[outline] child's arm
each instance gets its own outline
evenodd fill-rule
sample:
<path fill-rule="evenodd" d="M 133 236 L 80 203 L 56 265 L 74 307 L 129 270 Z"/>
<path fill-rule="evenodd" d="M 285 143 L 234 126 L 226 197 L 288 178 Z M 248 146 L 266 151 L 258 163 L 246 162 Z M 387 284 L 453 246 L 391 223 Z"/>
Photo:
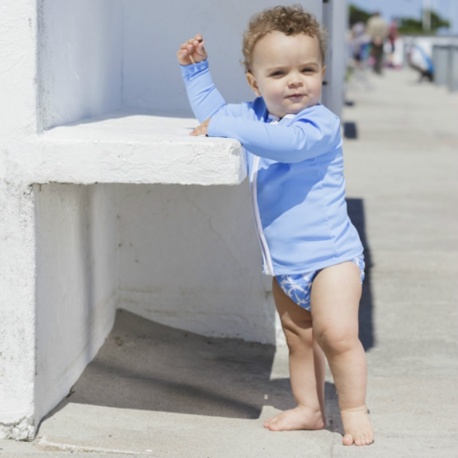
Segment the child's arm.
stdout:
<path fill-rule="evenodd" d="M 277 124 L 269 124 L 261 121 L 231 116 L 220 112 L 210 120 L 207 129 L 209 136 L 234 138 L 240 141 L 247 150 L 256 155 L 280 162 L 298 162 L 330 152 L 340 147 L 342 143 L 339 118 L 322 105 L 318 105 L 304 110 L 293 119 L 285 119 Z"/>
<path fill-rule="evenodd" d="M 187 93 L 190 104 L 196 118 L 202 123 L 201 128 L 191 133 L 194 135 L 206 134 L 206 127 L 211 117 L 223 107 L 228 107 L 225 100 L 215 86 L 210 73 L 206 52 L 204 46 L 205 43 L 201 35 L 196 35 L 195 37 L 182 44 L 177 53 L 178 60 L 181 65 L 181 70 Z"/>

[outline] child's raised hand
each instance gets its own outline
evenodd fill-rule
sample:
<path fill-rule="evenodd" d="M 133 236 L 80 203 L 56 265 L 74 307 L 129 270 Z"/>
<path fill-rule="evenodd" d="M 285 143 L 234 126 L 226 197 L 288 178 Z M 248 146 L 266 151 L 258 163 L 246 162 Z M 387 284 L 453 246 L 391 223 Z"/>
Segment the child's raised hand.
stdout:
<path fill-rule="evenodd" d="M 177 59 L 181 65 L 188 65 L 199 62 L 203 61 L 207 58 L 207 54 L 204 47 L 204 41 L 202 36 L 198 34 L 181 45 L 177 53 Z"/>

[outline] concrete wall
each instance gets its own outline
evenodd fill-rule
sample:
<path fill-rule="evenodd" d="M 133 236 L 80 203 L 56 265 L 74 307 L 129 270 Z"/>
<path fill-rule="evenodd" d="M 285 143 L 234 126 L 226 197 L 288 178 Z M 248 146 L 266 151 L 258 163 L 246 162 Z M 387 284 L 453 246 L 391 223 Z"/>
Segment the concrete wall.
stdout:
<path fill-rule="evenodd" d="M 97 352 L 114 322 L 118 284 L 119 259 L 117 221 L 117 194 L 110 185 L 85 186 L 60 184 L 34 185 L 36 215 L 37 273 L 36 320 L 36 377 L 35 381 L 36 415 L 39 419 L 48 412 L 50 407 L 68 394 L 68 390 Z"/>
<path fill-rule="evenodd" d="M 120 236 L 121 242 L 120 257 L 121 261 L 119 306 L 157 322 L 207 335 L 238 337 L 248 340 L 274 344 L 276 340 L 275 314 L 270 295 L 270 281 L 261 277 L 261 261 L 251 208 L 248 184 L 244 184 L 238 187 L 161 185 L 124 187 L 120 193 Z"/>
<path fill-rule="evenodd" d="M 268 280 L 263 279 L 246 183 L 236 187 L 244 178 L 240 144 L 231 140 L 189 138 L 187 134 L 195 120 L 153 118 L 145 114 L 181 115 L 189 112 L 174 53 L 181 42 L 197 31 L 205 34 L 217 83 L 230 102 L 250 97 L 239 62 L 242 31 L 251 13 L 278 1 L 199 2 L 128 0 L 5 0 L 0 3 L 0 101 L 0 205 L 3 211 L 0 220 L 0 437 L 32 439 L 41 418 L 61 400 L 96 353 L 110 329 L 117 306 L 161 322 L 209 335 L 234 336 L 275 344 L 279 335 Z M 301 2 L 321 18 L 322 1 L 309 0 Z"/>
<path fill-rule="evenodd" d="M 347 51 L 345 45 L 345 40 L 348 21 L 348 9 L 347 2 L 335 0 L 327 3 L 323 4 L 323 23 L 328 32 L 328 47 L 326 59 L 326 66 L 327 66 L 325 78 L 326 84 L 323 94 L 322 102 L 339 116 L 341 115 L 344 101 L 344 90 L 343 79 L 346 71 L 347 61 Z"/>
<path fill-rule="evenodd" d="M 80 0 L 76 1 L 38 0 L 39 26 L 38 48 L 39 74 L 39 99 L 41 127 L 45 129 L 84 118 L 129 108 L 167 116 L 193 116 L 186 102 L 186 97 L 175 57 L 179 44 L 198 32 L 203 34 L 206 40 L 214 78 L 228 101 L 239 102 L 254 97 L 245 81 L 241 51 L 242 35 L 250 16 L 261 9 L 283 3 L 276 0 L 265 0 L 261 2 L 248 2 L 241 0 L 219 3 L 216 8 L 213 0 L 200 0 L 195 3 L 172 0 L 160 4 L 150 0 Z M 305 0 L 300 3 L 322 20 L 322 0 Z"/>
<path fill-rule="evenodd" d="M 0 1 L 0 59 L 2 63 L 0 73 L 0 206 L 1 210 L 0 223 L 0 436 L 7 435 L 17 438 L 31 437 L 35 429 L 34 405 L 35 335 L 35 252 L 33 195 L 30 187 L 23 182 L 16 158 L 28 148 L 27 142 L 35 132 L 36 121 L 35 102 L 36 53 L 35 48 L 36 25 L 34 12 L 35 2 L 28 0 L 16 0 L 12 2 Z"/>
<path fill-rule="evenodd" d="M 40 128 L 46 129 L 83 118 L 94 116 L 119 109 L 122 101 L 123 30 L 122 8 L 119 1 L 105 0 L 84 0 L 72 1 L 50 0 L 37 0 L 39 27 L 38 38 L 39 115 Z"/>
<path fill-rule="evenodd" d="M 290 4 L 291 2 L 272 0 L 255 1 L 237 0 L 218 2 L 211 0 L 200 0 L 196 2 L 187 2 L 180 0 L 172 0 L 162 3 L 159 9 L 156 2 L 147 0 L 123 0 L 123 14 L 125 19 L 124 38 L 124 71 L 123 75 L 124 87 L 123 101 L 126 106 L 142 108 L 166 115 L 186 114 L 191 115 L 189 108 L 185 102 L 186 96 L 176 62 L 176 53 L 179 44 L 198 33 L 204 36 L 214 79 L 226 99 L 232 102 L 238 102 L 251 99 L 253 95 L 246 82 L 242 60 L 242 36 L 249 19 L 255 13 L 262 9 L 281 4 Z M 300 2 L 321 20 L 322 14 L 322 0 L 305 0 Z M 152 27 L 152 23 L 161 25 Z"/>

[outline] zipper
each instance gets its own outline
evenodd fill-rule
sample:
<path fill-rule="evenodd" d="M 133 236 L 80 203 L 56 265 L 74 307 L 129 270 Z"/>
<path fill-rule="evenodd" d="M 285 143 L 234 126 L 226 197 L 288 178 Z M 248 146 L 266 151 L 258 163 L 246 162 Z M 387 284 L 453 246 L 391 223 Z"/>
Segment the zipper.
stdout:
<path fill-rule="evenodd" d="M 260 216 L 257 195 L 257 177 L 259 168 L 260 158 L 259 156 L 254 156 L 251 174 L 252 197 L 252 201 L 254 212 L 258 236 L 260 243 L 265 271 L 266 274 L 274 276 L 274 271 L 270 254 L 269 248 L 263 232 L 262 224 Z"/>

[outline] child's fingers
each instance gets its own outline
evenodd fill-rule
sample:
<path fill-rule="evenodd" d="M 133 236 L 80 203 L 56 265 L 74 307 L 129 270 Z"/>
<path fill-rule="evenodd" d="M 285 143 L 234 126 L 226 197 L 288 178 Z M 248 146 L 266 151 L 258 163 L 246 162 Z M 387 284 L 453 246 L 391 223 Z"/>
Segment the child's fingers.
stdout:
<path fill-rule="evenodd" d="M 204 43 L 202 42 L 198 44 L 196 48 L 196 51 L 200 56 L 205 57 L 207 56 L 206 51 L 204 47 Z"/>
<path fill-rule="evenodd" d="M 178 60 L 183 64 L 188 64 L 192 62 L 191 55 L 195 52 L 194 47 L 187 42 L 181 45 L 177 53 Z"/>
<path fill-rule="evenodd" d="M 199 126 L 193 129 L 190 133 L 191 136 L 197 136 L 206 135 L 206 129 L 204 129 L 202 125 Z"/>
<path fill-rule="evenodd" d="M 180 64 L 183 65 L 187 65 L 190 63 L 191 63 L 189 54 L 187 49 L 184 49 L 180 48 L 177 53 L 177 58 Z"/>
<path fill-rule="evenodd" d="M 188 52 L 186 53 L 190 53 L 194 52 L 195 48 L 195 43 L 194 45 L 195 40 L 193 39 L 191 39 L 181 44 L 180 49 L 181 50 Z"/>
<path fill-rule="evenodd" d="M 191 131 L 190 134 L 190 135 L 195 136 L 204 135 L 208 135 L 208 126 L 210 122 L 211 118 L 209 118 L 203 122 L 198 126 Z"/>
<path fill-rule="evenodd" d="M 207 57 L 207 53 L 205 49 L 203 40 L 200 42 L 195 41 L 194 44 L 194 58 L 196 58 L 199 60 L 205 60 Z"/>

